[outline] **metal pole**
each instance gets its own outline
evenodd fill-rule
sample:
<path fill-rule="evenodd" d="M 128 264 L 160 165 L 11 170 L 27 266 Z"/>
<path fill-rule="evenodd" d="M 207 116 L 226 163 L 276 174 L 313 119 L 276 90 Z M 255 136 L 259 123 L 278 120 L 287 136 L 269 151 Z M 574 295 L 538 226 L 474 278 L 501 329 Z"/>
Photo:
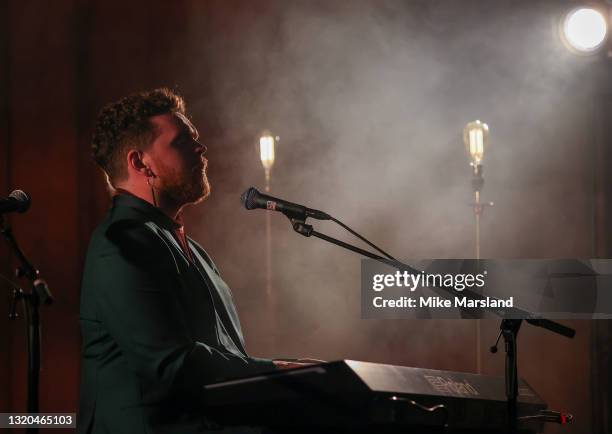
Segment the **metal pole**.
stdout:
<path fill-rule="evenodd" d="M 474 205 L 476 229 L 475 227 L 476 235 L 475 242 L 476 258 L 477 262 L 480 258 L 480 216 L 481 212 L 480 203 L 480 191 L 476 190 L 475 193 L 475 203 Z M 482 374 L 481 357 L 481 344 L 480 346 L 481 339 L 481 320 L 477 318 L 476 323 L 476 371 L 478 374 Z"/>
<path fill-rule="evenodd" d="M 271 346 L 270 351 L 275 352 L 275 334 L 277 330 L 276 323 L 276 305 L 272 288 L 272 244 L 271 213 L 267 212 L 265 215 L 266 234 L 265 232 L 266 242 L 265 252 L 266 294 L 266 302 L 268 313 L 270 332 L 269 330 L 270 344 Z M 265 189 L 266 193 L 270 193 L 271 175 L 271 170 L 268 168 L 265 169 Z"/>
<path fill-rule="evenodd" d="M 271 237 L 271 213 L 267 212 L 269 213 L 265 213 L 266 217 L 266 295 L 270 304 L 272 297 L 272 263 L 271 252 L 272 248 Z M 265 173 L 265 189 L 266 193 L 270 193 L 270 181 L 271 177 L 270 170 L 266 168 Z"/>
<path fill-rule="evenodd" d="M 476 232 L 476 241 L 475 239 L 476 245 L 476 260 L 480 260 L 480 213 L 481 215 L 480 208 L 481 206 L 480 201 L 480 192 L 476 190 L 475 195 L 475 210 Z"/>

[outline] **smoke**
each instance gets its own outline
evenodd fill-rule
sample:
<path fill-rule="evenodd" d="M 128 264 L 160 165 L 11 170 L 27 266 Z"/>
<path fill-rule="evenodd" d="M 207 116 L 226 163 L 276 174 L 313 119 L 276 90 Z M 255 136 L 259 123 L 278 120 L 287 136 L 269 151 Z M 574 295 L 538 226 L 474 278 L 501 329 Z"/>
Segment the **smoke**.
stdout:
<path fill-rule="evenodd" d="M 272 215 L 274 291 L 279 313 L 275 321 L 275 345 L 268 345 L 261 324 L 272 320 L 264 314 L 264 211 L 241 211 L 237 197 L 250 185 L 264 186 L 256 149 L 257 135 L 265 128 L 280 136 L 271 194 L 329 212 L 399 258 L 461 258 L 474 256 L 474 219 L 472 207 L 471 173 L 461 134 L 465 123 L 477 119 L 489 123 L 491 144 L 484 161 L 485 186 L 482 197 L 496 205 L 485 210 L 481 232 L 483 257 L 589 257 L 591 222 L 591 94 L 595 85 L 585 86 L 589 64 L 566 53 L 557 38 L 555 23 L 561 10 L 557 2 L 418 1 L 343 1 L 269 1 L 250 6 L 237 2 L 210 2 L 205 11 L 196 10 L 192 30 L 199 45 L 193 50 L 203 63 L 193 66 L 197 89 L 193 110 L 213 132 L 209 149 L 213 197 L 201 210 L 193 210 L 192 222 L 202 222 L 194 232 L 210 249 L 235 293 L 251 349 L 331 359 L 354 358 L 460 370 L 475 370 L 475 324 L 468 321 L 366 321 L 360 319 L 360 257 L 314 238 L 308 240 L 294 233 L 283 215 Z M 483 364 L 488 372 L 502 373 L 502 358 L 492 359 L 484 351 L 496 338 L 496 322 L 483 323 Z M 350 241 L 350 236 L 329 223 L 314 222 L 316 230 Z"/>

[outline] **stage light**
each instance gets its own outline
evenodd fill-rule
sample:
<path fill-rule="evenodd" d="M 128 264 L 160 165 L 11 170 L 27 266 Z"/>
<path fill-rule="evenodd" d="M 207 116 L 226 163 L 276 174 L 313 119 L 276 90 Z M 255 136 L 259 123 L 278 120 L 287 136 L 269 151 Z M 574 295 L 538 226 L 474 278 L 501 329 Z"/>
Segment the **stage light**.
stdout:
<path fill-rule="evenodd" d="M 276 139 L 269 134 L 265 134 L 261 136 L 259 141 L 260 145 L 260 158 L 263 166 L 267 173 L 270 171 L 274 164 L 275 158 L 275 145 Z"/>
<path fill-rule="evenodd" d="M 479 260 L 481 257 L 480 246 L 480 219 L 485 208 L 494 206 L 493 202 L 481 202 L 481 192 L 484 186 L 483 167 L 482 162 L 485 152 L 488 146 L 489 128 L 487 124 L 479 120 L 475 120 L 465 125 L 463 132 L 463 137 L 466 150 L 471 159 L 470 164 L 473 170 L 472 177 L 472 187 L 474 194 L 474 201 L 472 205 L 475 218 L 475 259 Z M 477 373 L 482 373 L 481 350 L 481 323 L 479 319 L 476 323 L 476 357 Z"/>
<path fill-rule="evenodd" d="M 593 53 L 602 46 L 606 38 L 607 32 L 607 26 L 606 19 L 602 13 L 596 9 L 583 7 L 574 9 L 567 14 L 562 24 L 562 37 L 564 41 L 569 48 L 583 54 Z"/>
<path fill-rule="evenodd" d="M 275 304 L 272 283 L 273 268 L 272 261 L 272 240 L 271 213 L 266 213 L 265 226 L 266 241 L 265 256 L 266 293 L 266 303 L 272 322 L 274 322 L 275 314 L 274 310 Z M 270 193 L 271 183 L 271 170 L 275 161 L 275 146 L 279 139 L 279 136 L 273 136 L 268 131 L 264 131 L 260 137 L 259 142 L 260 159 L 265 172 L 265 189 L 266 193 Z"/>
<path fill-rule="evenodd" d="M 466 149 L 471 159 L 471 164 L 475 167 L 479 165 L 483 159 L 485 151 L 488 146 L 488 141 L 489 129 L 487 124 L 480 121 L 480 119 L 467 124 L 464 129 L 464 141 Z"/>

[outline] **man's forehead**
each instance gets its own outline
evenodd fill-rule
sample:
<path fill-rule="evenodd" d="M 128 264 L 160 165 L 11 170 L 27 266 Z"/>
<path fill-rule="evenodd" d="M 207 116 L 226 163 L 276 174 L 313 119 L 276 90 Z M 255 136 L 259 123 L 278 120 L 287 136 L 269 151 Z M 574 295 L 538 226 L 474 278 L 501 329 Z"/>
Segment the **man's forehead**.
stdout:
<path fill-rule="evenodd" d="M 181 113 L 176 112 L 178 113 L 174 113 L 175 118 L 176 118 L 179 125 L 179 128 L 184 129 L 182 128 L 187 128 L 189 132 L 193 135 L 197 135 L 197 131 L 195 127 L 187 117 Z"/>
<path fill-rule="evenodd" d="M 174 113 L 172 114 L 166 114 L 154 116 L 151 119 L 158 132 L 158 135 L 180 133 L 184 131 L 189 133 L 193 136 L 197 136 L 198 133 L 195 127 L 187 117 L 181 113 Z"/>

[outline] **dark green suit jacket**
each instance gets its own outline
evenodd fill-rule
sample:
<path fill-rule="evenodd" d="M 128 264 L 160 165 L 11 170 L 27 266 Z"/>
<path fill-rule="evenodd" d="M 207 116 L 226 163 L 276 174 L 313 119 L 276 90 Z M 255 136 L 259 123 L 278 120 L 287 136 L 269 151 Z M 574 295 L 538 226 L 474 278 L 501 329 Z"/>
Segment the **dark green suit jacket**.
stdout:
<path fill-rule="evenodd" d="M 104 222 L 94 232 L 88 251 L 82 286 L 80 315 L 83 343 L 78 433 L 147 434 L 168 433 L 187 434 L 202 431 L 202 385 L 217 380 L 275 370 L 272 361 L 252 358 L 246 354 L 242 332 L 230 291 L 206 252 L 192 240 L 188 242 L 194 261 L 190 261 L 181 247 L 174 232 L 178 224 L 150 204 L 134 196 L 123 194 L 114 197 L 113 206 Z"/>

